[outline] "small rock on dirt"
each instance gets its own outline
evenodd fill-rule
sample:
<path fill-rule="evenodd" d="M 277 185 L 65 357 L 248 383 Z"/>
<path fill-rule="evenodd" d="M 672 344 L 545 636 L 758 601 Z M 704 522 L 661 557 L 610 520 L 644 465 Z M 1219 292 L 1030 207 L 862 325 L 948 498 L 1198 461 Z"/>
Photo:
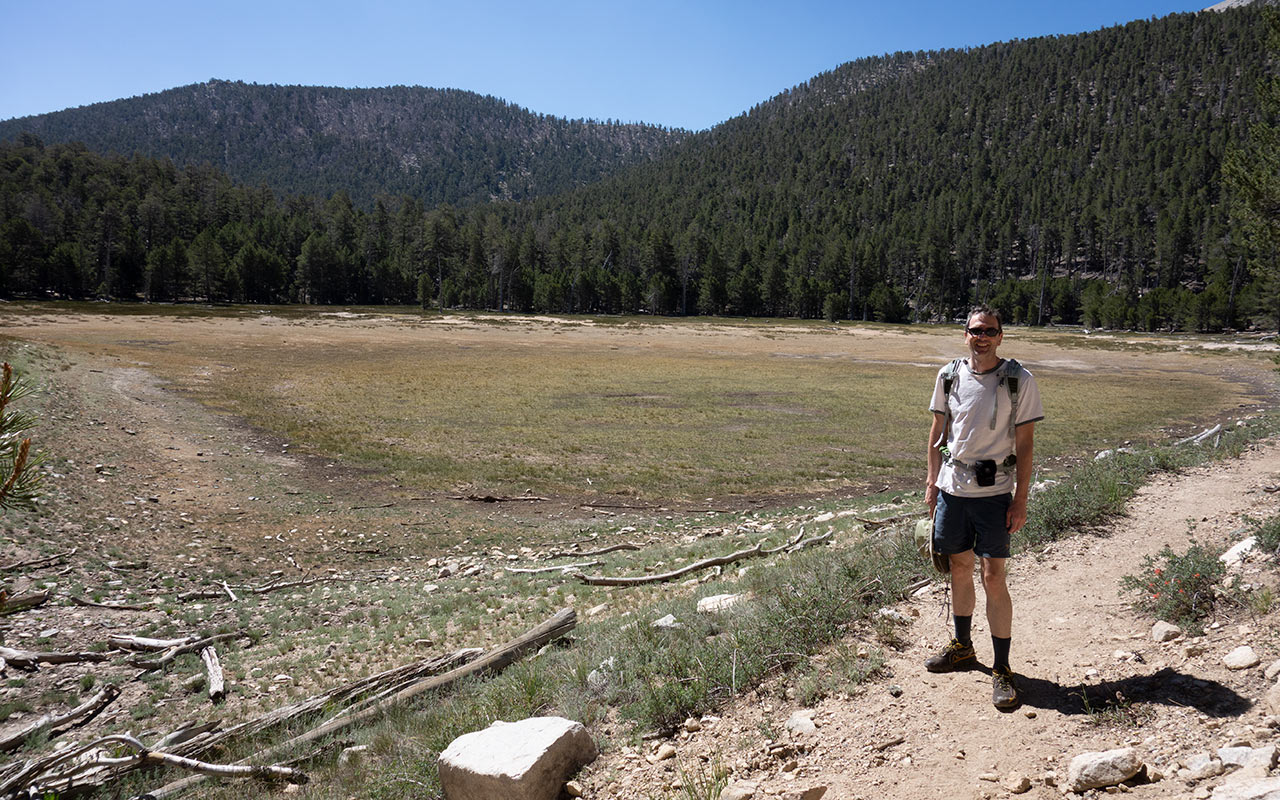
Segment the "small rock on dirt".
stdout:
<path fill-rule="evenodd" d="M 1152 640 L 1156 642 L 1167 642 L 1178 638 L 1183 633 L 1180 627 L 1165 621 L 1158 621 L 1153 626 L 1151 633 Z"/>
<path fill-rule="evenodd" d="M 1022 794 L 1028 792 L 1032 787 L 1032 783 L 1028 777 L 1018 772 L 1009 772 L 1001 781 L 1001 785 L 1008 791 L 1013 794 Z"/>
<path fill-rule="evenodd" d="M 1260 663 L 1260 659 L 1252 648 L 1246 645 L 1241 645 L 1223 657 L 1223 663 L 1228 669 L 1235 670 L 1239 670 L 1251 668 L 1256 666 Z"/>
<path fill-rule="evenodd" d="M 783 795 L 783 800 L 819 800 L 827 793 L 828 786 L 815 786 L 806 789 L 786 791 Z"/>
<path fill-rule="evenodd" d="M 785 728 L 794 734 L 809 734 L 816 733 L 817 727 L 813 720 L 814 710 L 800 710 L 791 714 L 785 724 Z"/>
<path fill-rule="evenodd" d="M 1095 788 L 1116 785 L 1134 776 L 1142 768 L 1142 763 L 1133 748 L 1122 748 L 1101 752 L 1089 752 L 1078 755 L 1071 760 L 1068 771 L 1068 784 L 1073 791 L 1080 792 Z"/>
<path fill-rule="evenodd" d="M 750 781 L 739 781 L 724 788 L 720 793 L 719 800 L 750 800 L 755 794 L 758 788 L 758 784 Z"/>
<path fill-rule="evenodd" d="M 1264 675 L 1267 680 L 1275 680 L 1280 674 L 1280 658 L 1268 666 L 1264 671 Z"/>

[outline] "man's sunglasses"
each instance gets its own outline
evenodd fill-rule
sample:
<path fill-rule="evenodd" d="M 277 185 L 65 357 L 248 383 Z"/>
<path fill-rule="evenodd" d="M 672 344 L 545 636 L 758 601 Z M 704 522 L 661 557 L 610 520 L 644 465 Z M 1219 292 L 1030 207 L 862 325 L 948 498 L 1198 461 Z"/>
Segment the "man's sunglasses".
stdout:
<path fill-rule="evenodd" d="M 994 338 L 1002 333 L 1001 329 L 993 327 L 969 327 L 967 330 L 968 334 L 975 337 L 981 336 L 985 336 L 989 338 Z"/>

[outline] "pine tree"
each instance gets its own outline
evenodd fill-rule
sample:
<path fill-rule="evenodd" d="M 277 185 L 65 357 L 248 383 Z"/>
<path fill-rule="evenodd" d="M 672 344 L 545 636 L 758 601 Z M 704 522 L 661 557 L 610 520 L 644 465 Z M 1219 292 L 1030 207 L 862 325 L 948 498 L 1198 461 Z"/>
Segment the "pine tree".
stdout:
<path fill-rule="evenodd" d="M 12 404 L 30 395 L 35 389 L 20 376 L 16 375 L 10 364 L 6 362 L 0 368 L 0 509 L 33 508 L 37 500 L 41 474 L 37 468 L 40 458 L 30 455 L 31 439 L 21 435 L 35 426 L 35 417 L 32 413 L 11 408 Z"/>

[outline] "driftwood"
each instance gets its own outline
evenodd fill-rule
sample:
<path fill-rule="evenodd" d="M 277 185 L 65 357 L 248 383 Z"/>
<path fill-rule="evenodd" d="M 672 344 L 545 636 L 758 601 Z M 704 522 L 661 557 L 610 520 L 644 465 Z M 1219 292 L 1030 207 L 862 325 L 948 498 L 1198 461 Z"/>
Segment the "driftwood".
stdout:
<path fill-rule="evenodd" d="M 902 522 L 914 518 L 910 515 L 899 515 L 881 520 L 875 520 L 856 516 L 853 518 L 871 530 Z"/>
<path fill-rule="evenodd" d="M 298 770 L 279 766 L 229 765 L 211 764 L 149 748 L 129 734 L 115 734 L 102 737 L 81 746 L 67 748 L 45 758 L 25 763 L 0 775 L 0 799 L 7 800 L 34 797 L 61 796 L 74 790 L 78 792 L 102 786 L 127 771 L 148 766 L 168 765 L 208 775 L 233 778 L 248 777 L 271 781 L 287 781 L 298 784 L 307 783 L 308 777 Z M 122 757 L 112 757 L 111 750 L 122 746 L 134 752 Z"/>
<path fill-rule="evenodd" d="M 83 652 L 38 652 L 19 650 L 0 645 L 0 658 L 12 666 L 20 670 L 31 671 L 37 669 L 40 663 L 54 664 L 88 662 L 102 662 L 108 660 L 110 656 L 105 653 Z"/>
<path fill-rule="evenodd" d="M 230 640 L 249 636 L 241 631 L 217 635 L 168 648 L 158 659 L 145 659 L 137 658 L 131 659 L 127 662 L 148 672 L 163 669 L 180 655 L 190 652 L 195 652 L 217 642 Z"/>
<path fill-rule="evenodd" d="M 257 587 L 236 587 L 239 591 L 253 595 L 262 595 L 288 588 L 303 587 L 325 582 L 350 581 L 354 579 L 337 576 L 321 576 L 288 581 L 276 581 Z M 176 597 L 180 601 L 199 599 L 218 599 L 229 595 L 233 601 L 238 600 L 233 589 L 224 581 L 220 588 L 196 590 L 181 593 Z"/>
<path fill-rule="evenodd" d="M 114 634 L 108 637 L 108 645 L 114 649 L 147 652 L 163 651 L 173 647 L 178 647 L 196 640 L 196 636 L 188 636 L 176 639 L 156 639 L 123 634 Z"/>
<path fill-rule="evenodd" d="M 829 539 L 833 534 L 829 533 L 803 540 L 803 531 L 793 539 L 777 547 L 765 549 L 763 541 L 754 547 L 729 554 L 705 559 L 667 573 L 629 577 L 588 576 L 579 572 L 573 576 L 587 585 L 616 586 L 631 586 L 670 581 L 691 573 L 712 567 L 725 565 L 749 558 L 772 555 L 784 551 L 792 552 Z"/>
<path fill-rule="evenodd" d="M 225 686 L 223 672 L 215 649 L 211 646 L 206 646 L 199 652 L 206 668 L 209 698 L 216 704 L 225 698 Z"/>
<path fill-rule="evenodd" d="M 16 571 L 20 569 L 43 566 L 69 557 L 75 554 L 78 548 L 74 548 L 68 551 L 50 556 L 6 565 L 0 565 L 0 572 L 9 572 Z"/>
<path fill-rule="evenodd" d="M 511 641 L 497 647 L 472 663 L 458 667 L 443 674 L 416 681 L 358 712 L 340 716 L 298 736 L 259 752 L 245 760 L 274 761 L 279 754 L 301 745 L 313 742 L 351 725 L 365 722 L 426 692 L 446 688 L 466 677 L 496 672 L 511 664 L 522 655 L 566 634 L 576 625 L 576 613 L 571 607 L 558 612 L 546 621 Z M 139 800 L 164 800 L 186 791 L 202 782 L 203 776 L 190 776 L 140 796 Z"/>
<path fill-rule="evenodd" d="M 449 499 L 488 503 L 517 502 L 545 502 L 549 498 L 529 495 L 511 496 L 477 495 L 472 494 L 467 495 L 451 495 Z"/>
<path fill-rule="evenodd" d="M 0 615 L 13 613 L 41 605 L 48 601 L 52 595 L 52 590 L 15 596 L 10 596 L 0 589 Z"/>
<path fill-rule="evenodd" d="M 582 552 L 574 551 L 557 551 L 548 555 L 548 558 L 575 557 L 591 557 L 623 550 L 639 550 L 641 546 L 631 543 L 622 543 L 595 550 Z"/>
<path fill-rule="evenodd" d="M 0 739 L 0 752 L 8 752 L 18 749 L 29 739 L 38 734 L 51 731 L 64 725 L 79 720 L 79 724 L 89 721 L 119 696 L 120 691 L 115 685 L 107 684 L 93 697 L 64 714 L 45 714 L 31 723 Z"/>
<path fill-rule="evenodd" d="M 1200 433 L 1177 441 L 1174 445 L 1178 446 L 1188 444 L 1199 444 L 1210 437 L 1222 432 L 1222 426 L 1219 424 L 1211 428 L 1205 430 Z"/>
<path fill-rule="evenodd" d="M 520 574 L 535 574 L 558 571 L 564 572 L 583 567 L 596 566 L 603 563 L 598 561 L 590 561 L 573 564 L 566 564 L 550 566 L 538 568 L 506 568 L 506 572 Z"/>
<path fill-rule="evenodd" d="M 362 696 L 369 699 L 366 693 L 372 690 L 396 691 L 426 675 L 433 675 L 473 660 L 484 651 L 470 647 L 434 658 L 408 664 L 347 684 L 289 705 L 277 708 L 263 715 L 221 731 L 211 732 L 203 731 L 182 740 L 180 747 L 172 748 L 179 754 L 190 756 L 198 755 L 231 740 L 257 735 L 293 722 L 302 717 L 319 711 L 335 703 Z"/>
<path fill-rule="evenodd" d="M 77 606 L 119 610 L 140 611 L 153 610 L 153 607 L 120 603 L 102 603 L 93 601 L 77 596 L 71 596 L 70 599 L 73 604 Z"/>

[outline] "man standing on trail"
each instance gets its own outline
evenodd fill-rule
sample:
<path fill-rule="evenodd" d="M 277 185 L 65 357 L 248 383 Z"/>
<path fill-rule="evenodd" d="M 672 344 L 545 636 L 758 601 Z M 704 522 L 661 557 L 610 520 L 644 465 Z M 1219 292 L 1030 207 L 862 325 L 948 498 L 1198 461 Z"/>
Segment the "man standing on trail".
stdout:
<path fill-rule="evenodd" d="M 1019 701 L 1009 661 L 1013 608 L 1006 581 L 1006 562 L 1010 554 L 1010 538 L 1026 522 L 1028 494 L 1032 472 L 1034 426 L 1044 415 L 1035 378 L 1015 361 L 997 356 L 1003 333 L 1000 313 L 987 306 L 977 306 L 968 314 L 964 335 L 970 356 L 953 361 L 939 371 L 930 407 L 934 417 L 929 436 L 926 499 L 934 518 L 933 543 L 935 552 L 949 555 L 955 637 L 944 649 L 924 662 L 930 672 L 946 672 L 978 666 L 970 632 L 976 597 L 973 575 L 976 557 L 980 557 L 987 618 L 993 644 L 993 704 L 1002 710 L 1016 707 Z"/>

